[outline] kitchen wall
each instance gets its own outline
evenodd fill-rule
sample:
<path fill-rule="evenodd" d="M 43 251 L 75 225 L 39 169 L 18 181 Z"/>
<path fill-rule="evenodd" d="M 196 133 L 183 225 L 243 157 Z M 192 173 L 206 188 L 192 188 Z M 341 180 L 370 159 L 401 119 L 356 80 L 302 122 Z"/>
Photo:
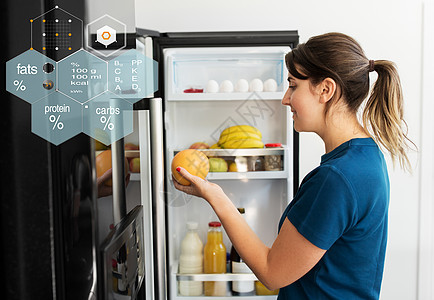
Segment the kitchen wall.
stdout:
<path fill-rule="evenodd" d="M 432 201 L 434 200 L 431 186 L 434 181 L 432 153 L 432 137 L 433 127 L 429 112 L 433 110 L 433 103 L 428 90 L 434 80 L 432 51 L 434 21 L 424 15 L 434 16 L 431 1 L 373 0 L 356 1 L 342 0 L 317 1 L 309 0 L 300 1 L 278 0 L 222 0 L 218 1 L 200 0 L 136 0 L 136 22 L 138 27 L 162 31 L 222 31 L 245 30 L 298 30 L 301 42 L 305 41 L 311 36 L 331 31 L 339 31 L 351 35 L 359 41 L 370 59 L 388 59 L 397 63 L 401 77 L 405 99 L 405 115 L 409 129 L 409 137 L 418 145 L 419 151 L 410 152 L 410 157 L 414 167 L 413 174 L 405 173 L 389 161 L 391 193 L 388 246 L 381 299 L 434 299 L 433 284 L 433 224 L 431 220 L 434 215 Z M 301 133 L 301 177 L 317 165 L 324 150 L 321 140 L 313 134 Z"/>

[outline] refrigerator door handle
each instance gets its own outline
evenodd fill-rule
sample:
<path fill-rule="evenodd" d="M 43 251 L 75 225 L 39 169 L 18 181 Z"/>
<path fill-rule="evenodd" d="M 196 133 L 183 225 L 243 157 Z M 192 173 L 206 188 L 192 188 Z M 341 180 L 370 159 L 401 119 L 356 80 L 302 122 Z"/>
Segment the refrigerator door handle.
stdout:
<path fill-rule="evenodd" d="M 150 126 L 150 114 L 149 110 L 138 110 L 139 132 L 140 166 L 141 203 L 143 207 L 143 236 L 145 252 L 145 278 L 143 284 L 146 295 L 145 299 L 155 299 L 154 292 L 154 262 L 153 239 L 153 220 L 152 193 L 151 151 Z"/>
<path fill-rule="evenodd" d="M 152 196 L 154 212 L 154 242 L 156 255 L 155 265 L 156 263 L 155 274 L 155 278 L 156 300 L 165 300 L 166 298 L 167 285 L 166 264 L 166 236 L 165 207 L 165 189 L 164 182 L 165 178 L 164 169 L 164 151 L 163 136 L 164 132 L 163 121 L 163 103 L 161 98 L 150 99 L 150 113 L 151 145 L 151 164 L 153 173 L 152 180 Z"/>
<path fill-rule="evenodd" d="M 126 198 L 125 177 L 125 162 L 124 139 L 122 138 L 111 144 L 112 153 L 112 160 L 113 172 L 112 176 L 113 182 L 113 207 L 114 225 L 118 224 L 127 214 Z"/>

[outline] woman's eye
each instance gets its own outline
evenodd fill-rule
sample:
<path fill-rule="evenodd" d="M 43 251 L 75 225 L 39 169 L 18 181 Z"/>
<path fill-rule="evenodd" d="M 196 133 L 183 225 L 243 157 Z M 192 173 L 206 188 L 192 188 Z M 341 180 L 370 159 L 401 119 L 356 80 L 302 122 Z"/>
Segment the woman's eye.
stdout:
<path fill-rule="evenodd" d="M 291 84 L 291 82 L 288 87 L 291 89 L 295 89 L 296 85 L 295 84 Z"/>

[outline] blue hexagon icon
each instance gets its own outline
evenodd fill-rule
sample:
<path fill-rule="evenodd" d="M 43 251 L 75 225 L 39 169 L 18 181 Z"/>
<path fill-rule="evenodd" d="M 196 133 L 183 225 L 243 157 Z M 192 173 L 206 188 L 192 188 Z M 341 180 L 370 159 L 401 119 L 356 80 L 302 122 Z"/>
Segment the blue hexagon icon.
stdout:
<path fill-rule="evenodd" d="M 76 135 L 82 131 L 82 105 L 79 103 L 60 93 L 56 92 L 32 104 L 32 132 L 50 142 L 56 145 L 60 144 Z"/>
<path fill-rule="evenodd" d="M 109 61 L 108 66 L 109 73 L 108 80 L 108 89 L 113 93 L 133 103 L 134 103 L 146 97 L 155 92 L 158 88 L 158 63 L 152 59 L 145 56 L 141 53 L 133 49 L 132 49 Z"/>
<path fill-rule="evenodd" d="M 108 145 L 133 132 L 133 105 L 127 101 L 110 92 L 105 92 L 105 93 L 96 97 L 83 105 L 83 132 L 97 140 L 107 145 Z"/>
<path fill-rule="evenodd" d="M 64 94 L 82 103 L 83 103 L 104 92 L 107 87 L 107 63 L 94 55 L 84 50 L 81 50 L 74 53 L 62 60 L 58 62 L 58 90 Z"/>
<path fill-rule="evenodd" d="M 56 63 L 51 59 L 34 50 L 28 50 L 12 59 L 6 63 L 6 87 L 7 91 L 28 102 L 33 103 L 55 91 L 56 75 Z"/>

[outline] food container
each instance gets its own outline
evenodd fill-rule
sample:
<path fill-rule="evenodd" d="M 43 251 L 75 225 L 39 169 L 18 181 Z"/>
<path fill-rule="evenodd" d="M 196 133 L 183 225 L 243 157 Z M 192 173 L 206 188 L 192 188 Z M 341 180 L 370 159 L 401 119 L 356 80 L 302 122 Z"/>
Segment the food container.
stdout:
<path fill-rule="evenodd" d="M 279 171 L 283 170 L 283 168 L 282 159 L 280 155 L 269 155 L 265 156 L 265 171 Z M 282 143 L 273 143 L 271 144 L 266 144 L 265 147 L 268 148 L 278 148 L 282 147 Z"/>
<path fill-rule="evenodd" d="M 264 163 L 264 157 L 260 156 L 252 156 L 248 157 L 248 171 L 263 171 L 265 170 Z"/>

